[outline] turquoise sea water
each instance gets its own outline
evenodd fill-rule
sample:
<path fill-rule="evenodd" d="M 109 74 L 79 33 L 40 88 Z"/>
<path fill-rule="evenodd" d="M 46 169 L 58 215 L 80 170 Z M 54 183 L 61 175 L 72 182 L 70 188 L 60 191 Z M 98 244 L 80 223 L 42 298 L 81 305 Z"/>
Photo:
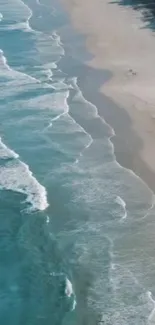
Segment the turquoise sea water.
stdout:
<path fill-rule="evenodd" d="M 0 324 L 10 325 L 37 325 L 82 324 L 131 325 L 154 324 L 155 291 L 154 214 L 153 195 L 146 185 L 130 171 L 123 168 L 116 162 L 110 137 L 114 135 L 114 131 L 98 114 L 97 108 L 86 100 L 77 84 L 78 75 L 71 76 L 59 68 L 59 60 L 66 56 L 65 47 L 59 35 L 59 30 L 68 27 L 68 20 L 61 7 L 57 2 L 46 0 L 27 0 L 23 2 L 19 0 L 0 0 L 0 7 L 0 132 L 0 270 Z"/>

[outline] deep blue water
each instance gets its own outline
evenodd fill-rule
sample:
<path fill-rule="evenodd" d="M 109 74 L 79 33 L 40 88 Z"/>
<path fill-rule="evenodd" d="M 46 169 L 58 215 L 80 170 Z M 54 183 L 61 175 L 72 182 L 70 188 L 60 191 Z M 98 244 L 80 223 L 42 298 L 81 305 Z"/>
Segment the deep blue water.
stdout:
<path fill-rule="evenodd" d="M 115 133 L 98 114 L 97 107 L 86 101 L 77 84 L 78 75 L 71 77 L 59 69 L 58 65 L 61 58 L 67 56 L 64 50 L 65 46 L 60 39 L 59 30 L 69 26 L 69 22 L 59 3 L 47 0 L 26 0 L 25 3 L 19 0 L 0 0 L 1 19 L 0 24 L 0 134 L 0 261 L 0 324 L 10 325 L 24 325 L 95 324 L 102 320 L 102 324 L 111 325 L 134 325 L 153 324 L 155 303 L 153 299 L 155 294 L 154 219 L 153 195 L 144 183 L 130 171 L 123 168 L 116 162 L 110 137 Z"/>

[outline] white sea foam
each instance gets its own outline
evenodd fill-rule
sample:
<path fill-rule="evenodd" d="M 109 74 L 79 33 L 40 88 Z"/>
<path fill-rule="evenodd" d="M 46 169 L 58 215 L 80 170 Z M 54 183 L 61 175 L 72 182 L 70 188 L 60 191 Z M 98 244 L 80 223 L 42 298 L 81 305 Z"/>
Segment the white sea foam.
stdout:
<path fill-rule="evenodd" d="M 29 21 L 32 16 L 32 12 L 31 10 L 23 1 L 19 0 L 14 1 L 12 0 L 7 0 L 3 3 L 5 4 L 1 4 L 1 8 L 2 14 L 5 18 L 6 22 L 9 21 L 10 21 L 10 23 L 6 25 L 1 27 L 1 30 L 12 30 L 19 29 L 29 31 L 33 31 L 30 26 L 29 23 Z M 11 23 L 12 22 L 13 20 L 13 23 Z"/>
<path fill-rule="evenodd" d="M 53 123 L 54 122 L 58 120 L 64 116 L 66 118 L 68 125 L 67 133 L 74 133 L 78 132 L 82 134 L 85 134 L 87 139 L 86 142 L 86 146 L 84 143 L 84 148 L 79 152 L 78 157 L 77 159 L 76 157 L 74 164 L 78 164 L 78 163 L 80 159 L 83 155 L 85 150 L 89 148 L 93 142 L 93 140 L 90 134 L 86 132 L 84 128 L 74 120 L 75 119 L 71 117 L 69 113 L 69 107 L 67 103 L 67 95 L 65 100 L 66 104 L 66 106 L 65 104 L 66 110 L 53 118 L 51 120 L 49 124 L 44 130 L 45 131 L 51 127 L 52 127 Z M 65 132 L 64 127 L 62 131 L 59 124 L 59 133 L 64 132 Z M 68 94 L 69 96 L 69 91 Z M 79 140 L 80 142 L 80 139 Z M 83 144 L 83 141 L 82 142 Z"/>
<path fill-rule="evenodd" d="M 47 127 L 44 128 L 44 132 L 45 131 L 51 127 L 53 122 L 57 120 L 61 117 L 67 114 L 69 110 L 69 105 L 68 107 L 67 99 L 69 95 L 69 91 L 63 91 L 61 92 L 56 92 L 52 94 L 50 94 L 39 96 L 33 99 L 29 100 L 28 107 L 36 109 L 36 108 L 42 110 L 47 110 L 51 111 L 51 115 L 55 115 L 54 117 L 50 119 L 50 122 Z"/>
<path fill-rule="evenodd" d="M 52 70 L 57 68 L 56 62 L 48 62 L 48 60 L 51 60 L 51 54 L 58 55 L 58 59 L 64 54 L 64 50 L 61 44 L 60 38 L 55 31 L 52 36 L 50 36 L 40 32 L 30 29 L 29 21 L 32 16 L 33 12 L 23 1 L 17 0 L 15 2 L 12 0 L 6 0 L 2 6 L 2 14 L 5 14 L 6 21 L 8 19 L 15 22 L 4 27 L 7 29 L 16 29 L 29 30 L 36 34 L 35 41 L 37 50 L 38 48 L 39 62 L 41 59 L 41 64 L 39 67 L 45 67 L 46 71 L 45 72 L 47 76 L 47 80 L 52 80 L 53 73 Z M 15 85 L 11 84 L 6 88 L 10 89 L 11 86 L 18 86 L 18 84 L 21 84 L 21 80 L 25 83 L 27 78 L 27 81 L 41 83 L 42 80 L 37 79 L 29 75 L 26 75 L 25 73 L 14 70 L 8 65 L 7 60 L 2 50 L 1 49 L 0 56 L 0 70 L 1 75 L 14 79 Z M 62 89 L 62 87 L 56 83 L 54 87 L 58 89 Z M 47 84 L 46 86 L 53 88 L 52 86 Z M 64 89 L 67 88 L 64 83 Z"/>
<path fill-rule="evenodd" d="M 0 48 L 0 69 L 4 69 L 10 71 L 11 71 L 11 69 L 7 63 L 6 57 L 3 55 L 3 52 Z"/>
<path fill-rule="evenodd" d="M 23 193 L 27 195 L 27 201 L 32 204 L 33 208 L 42 210 L 47 207 L 48 202 L 47 204 L 46 190 L 39 184 L 30 171 L 27 165 L 21 162 L 14 167 L 8 165 L 4 167 L 7 167 L 1 172 L 0 170 L 0 185 L 1 183 L 1 177 L 6 179 L 2 183 L 4 188 L 17 191 L 18 192 Z M 74 294 L 72 285 L 70 281 L 66 277 L 66 286 L 65 291 L 66 295 L 70 298 Z M 84 128 L 80 127 L 83 131 L 89 138 L 88 144 L 84 148 L 79 155 L 82 156 L 85 149 L 90 147 L 93 141 L 91 135 L 86 132 Z M 67 106 L 67 110 L 62 112 L 52 119 L 52 121 L 56 121 L 65 114 L 68 113 L 68 104 Z M 43 100 L 40 104 L 40 109 L 51 109 L 47 103 L 46 103 L 44 107 Z M 120 197 L 119 203 L 125 210 L 125 203 Z M 73 310 L 77 304 L 75 298 L 73 304 Z M 96 110 L 95 116 L 98 116 L 97 107 L 93 106 Z M 47 99 L 47 102 L 51 104 L 51 100 Z M 12 71 L 8 65 L 8 70 L 12 72 Z M 7 65 L 7 62 L 5 60 L 4 65 Z M 111 270 L 112 268 L 113 263 L 111 263 Z M 13 186 L 9 184 L 12 182 Z M 111 251 L 111 257 L 113 257 L 112 253 Z M 17 176 L 19 178 L 17 181 Z M 114 131 L 113 134 L 114 136 Z M 47 221 L 48 223 L 48 218 Z"/>
<path fill-rule="evenodd" d="M 15 0 L 17 1 L 11 0 L 6 0 L 1 2 L 1 12 L 4 17 L 5 17 L 6 21 L 13 21 L 18 22 L 25 21 L 31 17 L 32 13 L 32 12 L 29 7 L 20 0 Z"/>
<path fill-rule="evenodd" d="M 63 45 L 61 41 L 60 34 L 59 36 L 55 30 L 52 35 L 53 35 L 54 39 L 56 40 L 59 45 Z M 64 50 L 64 49 L 63 48 L 63 50 Z"/>
<path fill-rule="evenodd" d="M 3 14 L 1 12 L 0 14 L 0 22 L 1 22 L 3 18 Z"/>
<path fill-rule="evenodd" d="M 25 4 L 25 2 L 21 0 L 21 3 L 24 5 L 28 12 L 28 16 L 25 22 L 24 21 L 25 25 L 24 23 L 23 26 L 21 24 L 21 29 L 25 30 L 24 29 L 28 32 L 28 31 L 30 32 L 34 31 L 32 32 L 37 32 L 33 30 L 30 26 L 29 21 L 31 18 L 33 14 L 33 13 L 29 6 Z M 37 33 L 39 33 L 38 30 Z"/>
<path fill-rule="evenodd" d="M 85 133 L 88 138 L 89 139 L 87 143 L 79 154 L 79 156 L 77 159 L 76 157 L 75 164 L 78 164 L 80 159 L 80 157 L 82 157 L 84 153 L 85 150 L 89 148 L 92 144 L 93 143 L 93 139 L 91 135 L 79 124 L 78 123 L 78 122 L 71 117 L 75 124 L 76 122 L 77 126 L 78 124 L 83 133 Z M 77 78 L 75 77 L 71 79 L 73 80 L 72 81 L 70 85 L 68 86 L 71 88 L 77 89 L 76 90 L 78 95 L 79 94 L 81 96 L 83 96 L 82 93 L 77 85 Z"/>
<path fill-rule="evenodd" d="M 26 195 L 27 197 L 26 201 L 32 206 L 32 209 L 37 210 L 45 210 L 48 206 L 46 189 L 38 182 L 32 173 L 27 165 L 19 160 L 15 160 L 17 161 L 10 161 L 0 168 L 0 188 L 3 189 L 9 190 L 21 193 Z"/>
<path fill-rule="evenodd" d="M 72 298 L 71 297 L 73 298 L 72 311 L 76 308 L 76 304 L 77 304 L 75 296 L 73 289 L 73 288 L 72 284 L 68 278 L 66 278 L 66 282 L 65 293 L 68 298 Z"/>
<path fill-rule="evenodd" d="M 89 105 L 89 109 L 87 113 L 89 117 L 89 114 L 92 116 L 90 117 L 99 118 L 100 120 L 103 124 L 108 126 L 109 130 L 109 138 L 113 137 L 115 135 L 115 131 L 114 130 L 104 119 L 104 118 L 99 115 L 97 107 L 86 99 L 85 98 L 83 95 L 82 91 L 78 86 L 77 82 L 77 78 L 76 77 L 72 78 L 71 82 L 76 90 L 76 95 L 74 96 L 74 100 L 77 100 L 81 102 L 81 103 L 85 103 Z"/>
<path fill-rule="evenodd" d="M 73 300 L 72 305 L 72 310 L 71 308 L 72 312 L 76 307 L 77 304 L 76 299 L 75 293 L 74 293 L 72 284 L 70 280 L 68 279 L 63 272 L 51 272 L 50 275 L 56 277 L 63 277 L 65 276 L 65 294 L 68 298 L 72 298 Z"/>
<path fill-rule="evenodd" d="M 29 25 L 29 22 L 27 21 L 24 22 L 19 22 L 5 26 L 3 26 L 1 27 L 1 31 L 5 31 L 5 30 L 9 31 L 10 30 L 19 30 L 28 31 L 26 32 L 31 31 L 31 29 Z"/>
<path fill-rule="evenodd" d="M 50 109 L 52 113 L 59 113 L 51 119 L 49 125 L 43 130 L 45 131 L 51 127 L 53 122 L 58 120 L 69 112 L 69 107 L 67 101 L 68 96 L 69 98 L 69 91 L 67 90 L 68 91 L 57 92 L 53 94 L 42 96 L 39 98 L 37 98 L 37 106 L 35 100 L 31 103 L 31 107 L 34 107 L 32 106 L 42 109 Z"/>
<path fill-rule="evenodd" d="M 49 216 L 46 216 L 46 222 L 47 224 L 51 221 L 50 220 Z"/>
<path fill-rule="evenodd" d="M 51 78 L 53 75 L 53 73 L 51 69 L 47 69 L 45 72 L 47 75 L 48 80 L 52 80 L 52 78 Z"/>
<path fill-rule="evenodd" d="M 134 173 L 131 169 L 125 168 L 118 163 L 116 159 L 115 154 L 114 146 L 111 140 L 111 138 L 115 136 L 115 132 L 113 128 L 104 120 L 104 118 L 99 115 L 97 107 L 86 99 L 85 99 L 81 90 L 78 86 L 77 81 L 77 77 L 75 77 L 71 79 L 71 83 L 76 90 L 76 94 L 74 97 L 74 99 L 80 101 L 84 103 L 88 103 L 89 105 L 89 111 L 87 111 L 88 117 L 90 113 L 92 117 L 93 116 L 99 118 L 103 124 L 108 126 L 109 128 L 109 138 L 107 135 L 107 139 L 111 148 L 114 161 L 118 167 L 129 172 L 133 177 L 138 179 L 148 190 L 152 196 L 153 198 L 154 196 L 154 195 L 150 188 L 148 186 L 138 175 Z"/>
<path fill-rule="evenodd" d="M 155 301 L 152 296 L 152 292 L 150 291 L 149 291 L 147 293 L 149 301 L 150 301 L 153 307 L 153 308 L 148 318 L 148 324 L 152 325 L 155 324 Z"/>
<path fill-rule="evenodd" d="M 84 153 L 85 150 L 89 148 L 92 144 L 93 143 L 93 139 L 90 134 L 85 131 L 84 128 L 81 127 L 84 132 L 89 138 L 89 140 L 87 144 L 79 154 L 79 158 L 76 158 L 75 163 L 76 164 L 78 164 L 80 160 L 80 157 L 82 157 Z"/>
<path fill-rule="evenodd" d="M 33 83 L 39 82 L 40 84 L 40 81 L 33 77 L 24 73 L 20 72 L 17 71 L 12 69 L 8 64 L 6 57 L 5 57 L 3 52 L 0 48 L 0 73 L 6 77 L 8 77 L 15 80 L 16 82 L 16 84 L 21 84 L 21 80 L 24 83 L 30 82 Z"/>
<path fill-rule="evenodd" d="M 119 196 L 116 197 L 116 202 L 124 208 L 126 207 L 126 204 L 123 199 Z"/>
<path fill-rule="evenodd" d="M 114 240 L 113 240 L 108 236 L 106 236 L 107 241 L 108 239 L 109 247 L 109 254 L 110 260 L 109 275 L 109 279 L 111 286 L 111 288 L 114 292 L 115 288 L 115 276 L 113 274 L 116 268 L 115 260 L 114 249 Z"/>
<path fill-rule="evenodd" d="M 74 298 L 72 307 L 72 311 L 75 310 L 77 303 L 75 298 Z"/>
<path fill-rule="evenodd" d="M 119 196 L 116 197 L 116 202 L 122 207 L 123 211 L 123 217 L 122 215 L 121 220 L 123 220 L 127 218 L 126 204 L 124 200 Z"/>
<path fill-rule="evenodd" d="M 68 297 L 72 297 L 71 296 L 73 293 L 73 289 L 72 284 L 68 278 L 66 278 L 66 282 L 65 293 Z"/>
<path fill-rule="evenodd" d="M 140 219 L 146 219 L 149 215 L 151 211 L 152 211 L 155 206 L 155 195 L 152 195 L 152 202 L 149 209 L 148 208 L 147 213 Z"/>
<path fill-rule="evenodd" d="M 73 77 L 71 80 L 71 85 L 76 91 L 76 95 L 75 93 L 74 100 L 82 101 L 80 102 L 89 104 L 89 110 L 87 111 L 88 119 L 90 114 L 91 119 L 94 115 L 94 118 L 99 118 L 103 124 L 106 124 L 109 128 L 110 132 L 109 133 L 109 142 L 110 146 L 113 146 L 110 140 L 110 137 L 114 136 L 115 134 L 114 130 L 109 126 L 101 116 L 99 116 L 98 112 L 97 107 L 90 102 L 85 99 L 83 95 L 81 90 L 80 89 L 77 84 L 77 77 Z M 85 150 L 89 148 L 92 144 L 93 143 L 93 139 L 91 135 L 87 132 L 86 131 L 82 126 L 81 128 L 83 129 L 84 133 L 88 135 L 90 140 L 89 140 L 88 144 L 87 144 L 79 155 L 81 157 L 82 157 Z M 79 162 L 79 158 L 77 158 L 75 162 L 76 164 Z M 113 150 L 113 155 L 114 153 L 114 148 Z"/>
<path fill-rule="evenodd" d="M 55 62 L 51 62 L 43 64 L 42 68 L 43 67 L 45 69 L 50 70 L 57 69 L 57 63 Z M 40 66 L 35 66 L 37 69 L 39 67 L 40 69 Z"/>
<path fill-rule="evenodd" d="M 140 188 L 143 188 L 145 192 L 148 191 L 148 195 L 152 197 L 152 202 L 150 207 L 144 217 L 145 219 L 149 214 L 150 210 L 154 209 L 155 197 L 153 193 L 146 183 L 137 175 L 131 170 L 123 167 L 117 162 L 114 149 L 114 146 L 111 140 L 112 137 L 115 136 L 115 132 L 111 127 L 98 113 L 97 107 L 85 99 L 82 93 L 77 84 L 77 78 L 73 78 L 71 83 L 72 83 L 77 92 L 74 98 L 76 100 L 80 102 L 80 101 L 84 103 L 89 104 L 89 106 L 87 110 L 88 118 L 89 120 L 89 115 L 95 118 L 99 118 L 102 122 L 103 124 L 108 126 L 109 128 L 109 137 L 107 134 L 107 140 L 111 149 L 111 154 L 113 158 L 113 164 L 114 162 L 116 169 L 118 166 L 118 170 L 120 173 L 121 169 L 123 173 L 126 172 L 134 178 L 138 180 L 138 183 L 141 183 L 142 187 Z M 127 219 L 126 203 L 119 196 L 119 205 L 122 206 L 123 214 L 120 220 L 120 222 L 122 222 Z M 78 157 L 75 162 L 77 164 L 79 161 Z M 93 142 L 89 144 L 91 145 Z M 145 197 L 146 199 L 146 195 L 145 193 Z M 143 189 L 142 192 L 143 194 Z"/>
<path fill-rule="evenodd" d="M 45 69 L 49 69 L 47 68 L 54 69 L 53 64 L 56 64 L 61 58 L 64 54 L 65 53 L 63 48 L 61 44 L 59 42 L 59 38 L 56 38 L 51 35 L 51 36 L 44 34 L 40 32 L 39 34 L 37 33 L 35 33 L 35 45 L 37 49 L 37 51 L 36 55 L 38 55 L 38 60 Z M 62 72 L 58 70 L 56 71 L 61 73 L 59 74 L 62 74 Z"/>
<path fill-rule="evenodd" d="M 15 158 L 15 159 L 19 158 L 19 155 L 12 150 L 7 147 L 2 141 L 1 136 L 0 139 L 0 159 L 11 158 Z"/>
<path fill-rule="evenodd" d="M 65 78 L 61 78 L 61 80 L 60 78 L 58 82 L 54 82 L 53 81 L 52 86 L 56 91 L 63 90 L 68 90 L 69 89 L 68 85 L 64 82 Z"/>

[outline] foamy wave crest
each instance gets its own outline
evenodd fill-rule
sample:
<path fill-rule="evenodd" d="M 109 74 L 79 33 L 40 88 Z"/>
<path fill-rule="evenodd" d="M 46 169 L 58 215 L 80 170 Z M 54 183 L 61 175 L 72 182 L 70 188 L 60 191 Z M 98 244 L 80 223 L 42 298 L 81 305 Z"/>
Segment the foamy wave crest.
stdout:
<path fill-rule="evenodd" d="M 123 220 L 127 218 L 126 204 L 123 199 L 119 196 L 117 196 L 115 201 L 122 207 L 123 213 L 123 217 L 122 215 L 121 220 Z"/>
<path fill-rule="evenodd" d="M 88 143 L 80 153 L 79 155 L 79 159 L 78 157 L 75 161 L 75 164 L 78 164 L 80 159 L 81 156 L 82 157 L 85 150 L 89 148 L 92 144 L 93 143 L 93 139 L 90 134 L 85 131 L 84 128 L 81 127 L 81 128 L 88 137 L 89 139 Z"/>
<path fill-rule="evenodd" d="M 1 22 L 3 18 L 3 14 L 1 13 L 0 13 L 0 20 Z"/>
<path fill-rule="evenodd" d="M 57 104 L 60 109 L 61 107 L 62 104 L 62 106 L 64 111 L 56 116 L 57 117 L 52 118 L 51 122 L 52 121 L 56 121 L 57 120 L 62 116 L 68 113 L 69 111 L 69 107 L 67 101 L 68 96 L 69 98 L 69 92 L 67 91 L 68 92 L 64 92 L 64 96 L 62 92 L 62 94 L 63 96 L 60 96 L 61 92 L 59 95 L 60 97 L 58 102 L 57 100 Z M 62 103 L 61 105 L 61 101 L 63 101 L 63 105 Z"/>
<path fill-rule="evenodd" d="M 73 297 L 74 298 L 72 308 L 72 312 L 74 310 L 76 306 L 76 302 L 75 295 L 74 293 L 72 284 L 68 278 L 66 278 L 66 283 L 65 292 L 66 296 L 70 298 Z"/>
<path fill-rule="evenodd" d="M 147 213 L 141 218 L 143 219 L 147 219 L 145 218 L 149 217 L 150 214 L 153 209 L 154 209 L 155 205 L 155 195 L 152 195 L 152 196 L 151 200 L 152 198 L 151 204 L 148 210 L 147 209 Z"/>
<path fill-rule="evenodd" d="M 28 20 L 32 16 L 32 12 L 28 6 L 22 1 L 18 0 L 14 1 L 15 0 L 6 0 L 1 2 L 1 12 L 3 16 L 4 16 L 7 21 L 14 21 L 18 22 L 20 21 L 24 21 Z"/>
<path fill-rule="evenodd" d="M 75 294 L 73 290 L 73 287 L 71 281 L 67 278 L 63 272 L 51 272 L 50 275 L 56 277 L 62 277 L 64 278 L 65 276 L 65 287 L 64 291 L 65 295 L 69 298 L 72 298 L 72 310 L 71 308 L 72 312 L 76 307 L 77 301 L 76 303 L 76 298 Z"/>
<path fill-rule="evenodd" d="M 2 141 L 1 136 L 0 138 L 0 159 L 14 158 L 16 159 L 20 156 L 12 150 L 7 147 Z"/>
<path fill-rule="evenodd" d="M 155 324 L 155 301 L 152 296 L 152 292 L 148 291 L 147 293 L 149 301 L 150 301 L 153 307 L 153 308 L 148 318 L 148 324 L 152 325 Z"/>
<path fill-rule="evenodd" d="M 56 69 L 57 69 L 57 63 L 55 62 L 51 62 L 43 64 L 43 66 L 42 67 L 45 69 L 49 69 L 49 70 L 53 69 L 51 70 Z M 37 68 L 41 66 L 36 66 L 35 66 Z"/>
<path fill-rule="evenodd" d="M 20 84 L 21 86 L 21 82 L 24 83 L 29 83 L 27 82 L 36 83 L 40 83 L 40 81 L 33 77 L 24 73 L 20 72 L 17 71 L 12 69 L 8 64 L 6 57 L 4 55 L 3 50 L 0 49 L 0 74 L 6 76 L 4 77 L 8 77 L 12 80 L 15 80 L 18 86 Z"/>
<path fill-rule="evenodd" d="M 89 105 L 89 111 L 87 111 L 88 117 L 90 117 L 99 118 L 102 123 L 107 126 L 107 129 L 109 134 L 109 138 L 113 137 L 115 134 L 115 132 L 113 128 L 108 124 L 106 122 L 103 117 L 102 117 L 99 115 L 97 107 L 89 101 L 84 97 L 81 89 L 79 88 L 77 80 L 77 77 L 73 77 L 71 80 L 71 85 L 73 85 L 73 88 L 76 89 L 76 94 L 74 96 L 74 101 L 77 101 L 82 103 L 80 104 L 84 103 L 88 105 Z"/>
<path fill-rule="evenodd" d="M 27 196 L 26 202 L 27 202 L 32 205 L 32 210 L 45 210 L 48 206 L 46 189 L 39 183 L 33 175 L 28 166 L 24 163 L 19 160 L 15 160 L 17 161 L 10 161 L 0 168 L 0 185 L 1 189 L 4 189 L 13 191 L 24 194 Z"/>
<path fill-rule="evenodd" d="M 50 123 L 48 125 L 44 130 L 45 132 L 48 128 L 52 127 L 52 123 L 57 120 L 58 120 L 63 116 L 68 114 L 69 108 L 67 101 L 67 99 L 69 95 L 69 91 L 64 91 L 60 92 L 57 92 L 53 94 L 41 96 L 38 98 L 31 101 L 29 101 L 30 107 L 33 107 L 39 109 L 47 109 L 51 110 L 51 111 L 54 116 L 54 117 L 50 119 Z"/>
<path fill-rule="evenodd" d="M 31 29 L 29 25 L 29 23 L 27 20 L 26 22 L 22 22 L 16 23 L 1 27 L 2 32 L 3 31 L 4 31 L 8 30 L 6 31 L 13 30 L 19 30 L 28 31 L 26 32 L 31 31 Z"/>
<path fill-rule="evenodd" d="M 1 10 L 2 18 L 5 17 L 6 25 L 1 27 L 1 30 L 12 30 L 19 29 L 29 31 L 33 31 L 30 26 L 29 23 L 29 21 L 32 16 L 32 12 L 31 10 L 23 1 L 19 0 L 13 1 L 15 0 L 7 0 L 2 3 L 1 4 Z M 9 23 L 6 22 L 10 21 L 9 22 Z"/>
<path fill-rule="evenodd" d="M 1 49 L 0 52 L 0 69 L 2 70 L 6 70 L 11 71 L 11 70 L 7 63 L 6 57 L 3 55 L 3 51 Z"/>
<path fill-rule="evenodd" d="M 55 115 L 53 118 L 54 119 L 56 118 L 57 120 L 57 116 L 61 115 L 63 113 L 67 113 L 69 109 L 67 101 L 68 95 L 69 97 L 69 92 L 67 91 L 63 91 L 61 92 L 55 92 L 57 93 L 43 95 L 36 98 L 30 99 L 28 105 L 32 108 L 36 108 L 42 110 L 48 109 L 49 110 Z"/>
<path fill-rule="evenodd" d="M 71 296 L 73 293 L 73 289 L 72 284 L 68 278 L 66 278 L 66 282 L 65 293 L 68 297 L 72 297 Z"/>

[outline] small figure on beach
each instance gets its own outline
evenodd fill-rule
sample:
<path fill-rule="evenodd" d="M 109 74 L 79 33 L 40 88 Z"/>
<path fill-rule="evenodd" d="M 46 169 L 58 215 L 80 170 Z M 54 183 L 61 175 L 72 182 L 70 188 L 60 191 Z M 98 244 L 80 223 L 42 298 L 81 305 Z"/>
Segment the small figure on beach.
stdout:
<path fill-rule="evenodd" d="M 137 72 L 130 68 L 129 70 L 128 68 L 128 72 L 133 75 L 135 76 L 136 74 L 137 76 Z"/>

